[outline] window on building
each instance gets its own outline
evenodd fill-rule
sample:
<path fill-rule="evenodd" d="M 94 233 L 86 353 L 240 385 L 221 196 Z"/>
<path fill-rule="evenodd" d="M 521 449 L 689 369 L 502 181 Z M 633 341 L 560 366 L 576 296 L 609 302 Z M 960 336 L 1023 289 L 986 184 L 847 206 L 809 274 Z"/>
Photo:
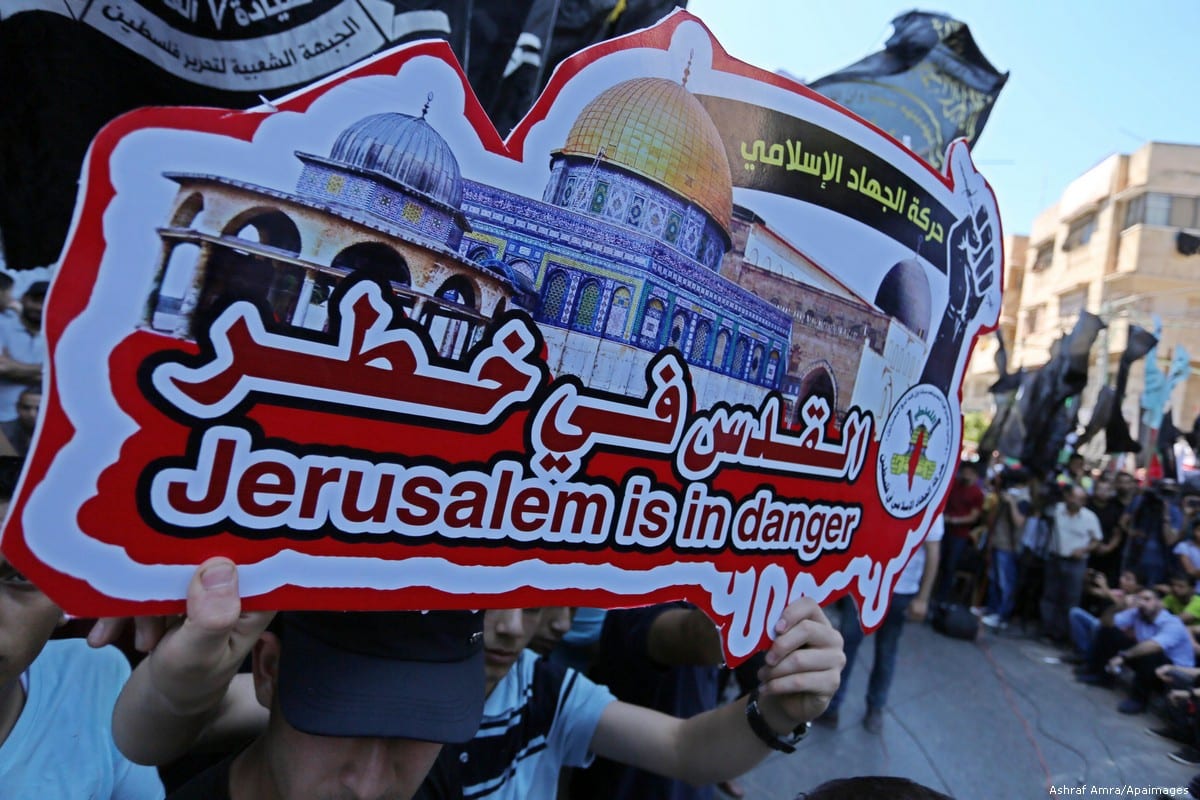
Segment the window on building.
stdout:
<path fill-rule="evenodd" d="M 601 299 L 601 289 L 599 283 L 595 281 L 588 281 L 582 288 L 572 327 L 589 332 L 595 328 Z"/>
<path fill-rule="evenodd" d="M 1166 225 L 1170 214 L 1171 196 L 1159 193 L 1151 193 L 1146 196 L 1145 224 L 1154 225 Z"/>
<path fill-rule="evenodd" d="M 1044 322 L 1044 305 L 1040 304 L 1026 309 L 1024 313 L 1024 331 L 1026 334 L 1039 332 L 1040 327 Z"/>
<path fill-rule="evenodd" d="M 659 336 L 662 321 L 665 311 L 664 303 L 656 298 L 650 300 L 645 307 L 641 332 L 642 337 L 657 343 Z"/>
<path fill-rule="evenodd" d="M 569 283 L 565 274 L 555 271 L 546 283 L 543 293 L 542 306 L 542 317 L 550 321 L 558 321 L 562 314 L 568 290 Z"/>
<path fill-rule="evenodd" d="M 711 324 L 706 320 L 701 320 L 697 325 L 690 348 L 688 360 L 692 363 L 699 365 L 704 363 L 711 331 Z"/>
<path fill-rule="evenodd" d="M 1086 304 L 1087 294 L 1086 289 L 1078 289 L 1060 295 L 1058 299 L 1059 307 L 1059 316 L 1060 320 L 1076 317 L 1084 310 Z"/>
<path fill-rule="evenodd" d="M 1041 271 L 1050 267 L 1053 256 L 1053 241 L 1051 240 L 1036 247 L 1034 260 L 1032 266 L 1033 271 Z"/>
<path fill-rule="evenodd" d="M 715 369 L 724 369 L 728 347 L 730 339 L 730 333 L 728 329 L 721 329 L 718 334 L 715 343 L 712 364 Z"/>
<path fill-rule="evenodd" d="M 1130 200 L 1126 210 L 1125 221 L 1125 228 L 1144 223 L 1148 225 L 1169 226 L 1179 228 L 1200 228 L 1200 198 L 1160 193 L 1146 193 Z"/>
<path fill-rule="evenodd" d="M 1197 227 L 1197 203 L 1196 198 L 1177 196 L 1172 196 L 1168 224 L 1173 227 L 1184 228 L 1192 228 Z"/>
<path fill-rule="evenodd" d="M 626 324 L 631 303 L 631 293 L 628 288 L 620 287 L 614 292 L 609 311 L 609 316 L 606 328 L 606 335 L 614 337 L 624 337 Z"/>
<path fill-rule="evenodd" d="M 1092 213 L 1080 218 L 1071 223 L 1062 247 L 1063 251 L 1069 251 L 1088 244 L 1096 228 L 1096 215 Z"/>
<path fill-rule="evenodd" d="M 1125 229 L 1144 222 L 1147 194 L 1141 194 L 1130 199 L 1126 205 L 1123 229 Z"/>

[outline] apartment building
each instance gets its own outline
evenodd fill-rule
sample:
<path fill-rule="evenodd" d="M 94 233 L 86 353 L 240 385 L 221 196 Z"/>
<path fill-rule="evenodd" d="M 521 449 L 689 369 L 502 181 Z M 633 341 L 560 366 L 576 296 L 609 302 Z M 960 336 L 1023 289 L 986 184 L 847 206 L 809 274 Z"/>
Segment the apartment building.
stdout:
<path fill-rule="evenodd" d="M 1178 232 L 1200 233 L 1200 146 L 1150 142 L 1130 154 L 1113 154 L 1069 184 L 1056 203 L 1035 218 L 1027 238 L 1016 236 L 1006 239 L 1008 266 L 1001 324 L 1010 346 L 1010 367 L 1033 368 L 1045 363 L 1054 340 L 1071 329 L 1082 309 L 1100 315 L 1108 324 L 1093 347 L 1089 378 L 1082 402 L 1084 421 L 1101 384 L 1114 378 L 1130 324 L 1152 327 L 1155 315 L 1162 319 L 1163 333 L 1158 353 L 1163 369 L 1176 344 L 1182 344 L 1191 354 L 1194 374 L 1174 391 L 1169 403 L 1179 427 L 1189 426 L 1200 409 L 1200 297 L 1200 256 L 1179 254 L 1175 242 Z M 994 338 L 976 348 L 964 386 L 964 411 L 989 409 L 991 400 L 979 391 L 996 378 Z M 1133 430 L 1144 379 L 1144 368 L 1138 363 L 1131 372 L 1124 410 Z M 1006 325 L 1014 332 L 1009 342 Z"/>

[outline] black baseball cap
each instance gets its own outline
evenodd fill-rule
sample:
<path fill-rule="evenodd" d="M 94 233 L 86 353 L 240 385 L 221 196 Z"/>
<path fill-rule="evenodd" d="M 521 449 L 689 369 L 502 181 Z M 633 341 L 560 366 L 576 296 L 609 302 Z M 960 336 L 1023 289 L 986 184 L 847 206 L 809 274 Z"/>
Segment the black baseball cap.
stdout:
<path fill-rule="evenodd" d="M 305 733 L 324 736 L 403 738 L 445 743 L 469 742 L 478 729 L 484 700 L 485 680 L 483 653 L 483 612 L 434 611 L 430 612 L 286 612 L 280 615 L 281 652 L 278 681 L 278 698 L 284 718 L 293 727 Z"/>

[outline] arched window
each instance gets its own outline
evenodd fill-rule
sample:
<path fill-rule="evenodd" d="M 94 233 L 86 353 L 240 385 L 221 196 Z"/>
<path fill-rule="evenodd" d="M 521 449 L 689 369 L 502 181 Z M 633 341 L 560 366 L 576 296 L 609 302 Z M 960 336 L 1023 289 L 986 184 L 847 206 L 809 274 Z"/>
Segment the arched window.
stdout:
<path fill-rule="evenodd" d="M 766 383 L 772 387 L 776 386 L 776 382 L 780 357 L 780 352 L 777 350 L 772 350 L 768 358 L 766 372 L 764 378 Z"/>
<path fill-rule="evenodd" d="M 231 302 L 242 300 L 253 301 L 270 321 L 289 325 L 295 315 L 297 299 L 304 277 L 304 268 L 285 257 L 300 255 L 301 237 L 298 227 L 289 216 L 277 208 L 254 207 L 234 217 L 222 231 L 219 241 L 215 243 L 206 267 L 204 282 L 191 321 L 192 334 L 209 326 L 214 318 Z"/>
<path fill-rule="evenodd" d="M 560 271 L 554 271 L 546 282 L 543 290 L 542 307 L 542 317 L 548 321 L 559 322 L 562 316 L 565 305 L 569 284 L 566 275 Z"/>
<path fill-rule="evenodd" d="M 686 312 L 680 311 L 675 314 L 672 323 L 668 343 L 671 347 L 683 348 L 689 322 L 689 317 Z"/>
<path fill-rule="evenodd" d="M 460 358 L 472 343 L 473 333 L 477 326 L 476 310 L 477 294 L 475 287 L 464 276 L 458 275 L 446 280 L 435 293 L 436 300 L 426 302 L 422 321 L 429 332 L 431 340 L 440 355 L 449 358 Z"/>
<path fill-rule="evenodd" d="M 763 365 L 764 349 L 762 345 L 758 343 L 752 350 L 747 378 L 752 381 L 758 381 L 760 377 Z"/>
<path fill-rule="evenodd" d="M 363 276 L 401 286 L 409 286 L 411 282 L 410 272 L 406 261 L 402 255 L 390 246 L 380 242 L 360 242 L 342 250 L 331 260 L 331 267 L 346 271 L 348 277 Z"/>
<path fill-rule="evenodd" d="M 715 344 L 712 363 L 713 368 L 722 371 L 726 370 L 726 361 L 730 335 L 728 329 L 722 329 L 718 332 Z"/>
<path fill-rule="evenodd" d="M 597 281 L 589 280 L 582 287 L 571 327 L 579 330 L 590 331 L 595 329 L 600 307 L 601 293 L 600 285 Z"/>
<path fill-rule="evenodd" d="M 192 242 L 181 242 L 173 245 L 157 289 L 157 295 L 150 323 L 154 329 L 170 332 L 176 332 L 184 321 L 181 315 L 183 301 L 191 288 L 201 253 L 200 246 Z"/>
<path fill-rule="evenodd" d="M 608 319 L 605 332 L 607 336 L 618 338 L 624 338 L 626 325 L 631 304 L 631 291 L 625 287 L 620 287 L 614 292 L 610 305 Z"/>
<path fill-rule="evenodd" d="M 528 262 L 524 260 L 515 260 L 509 263 L 514 271 L 527 279 L 532 286 L 536 280 L 536 273 L 532 265 Z"/>
<path fill-rule="evenodd" d="M 653 346 L 657 346 L 660 336 L 662 319 L 665 314 L 665 307 L 663 302 L 656 298 L 648 301 L 646 305 L 642 323 L 641 336 Z"/>
<path fill-rule="evenodd" d="M 735 345 L 732 364 L 729 372 L 736 377 L 740 378 L 744 377 L 748 352 L 748 344 L 745 336 L 739 336 Z"/>
<path fill-rule="evenodd" d="M 179 206 L 171 221 L 171 226 L 179 228 L 183 228 L 191 226 L 196 217 L 204 207 L 204 202 L 202 194 L 198 192 L 194 192 L 185 199 Z"/>
<path fill-rule="evenodd" d="M 697 365 L 705 364 L 708 342 L 711 332 L 711 324 L 706 320 L 701 320 L 697 324 L 689 352 L 688 361 Z"/>

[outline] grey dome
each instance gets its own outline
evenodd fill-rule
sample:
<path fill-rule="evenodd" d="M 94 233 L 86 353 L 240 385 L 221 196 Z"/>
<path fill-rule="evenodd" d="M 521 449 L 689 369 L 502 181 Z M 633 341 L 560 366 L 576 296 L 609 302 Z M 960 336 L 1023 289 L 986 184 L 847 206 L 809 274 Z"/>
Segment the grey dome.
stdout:
<path fill-rule="evenodd" d="M 330 159 L 355 168 L 385 175 L 456 210 L 460 209 L 462 200 L 461 173 L 458 163 L 448 144 L 424 119 L 400 113 L 391 112 L 372 115 L 353 124 L 339 135 L 331 150 Z"/>
<path fill-rule="evenodd" d="M 892 267 L 881 284 L 874 303 L 884 312 L 897 319 L 919 337 L 924 338 L 930 329 L 932 312 L 931 290 L 923 267 L 914 257 L 899 262 Z"/>

